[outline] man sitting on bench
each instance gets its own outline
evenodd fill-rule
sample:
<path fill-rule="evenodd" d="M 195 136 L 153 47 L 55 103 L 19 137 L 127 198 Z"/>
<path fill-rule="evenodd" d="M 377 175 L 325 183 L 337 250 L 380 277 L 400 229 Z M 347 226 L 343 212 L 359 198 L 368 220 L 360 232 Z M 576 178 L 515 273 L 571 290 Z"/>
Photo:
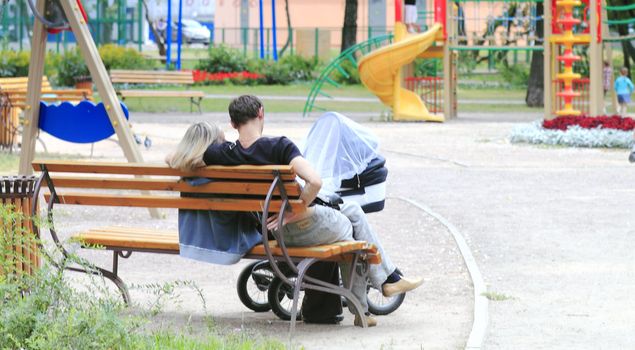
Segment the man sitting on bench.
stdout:
<path fill-rule="evenodd" d="M 362 240 L 376 245 L 382 257 L 382 263 L 370 265 L 369 276 L 371 283 L 387 297 L 413 290 L 422 284 L 422 278 L 410 279 L 400 277 L 390 259 L 383 249 L 375 233 L 371 228 L 361 207 L 356 203 L 343 204 L 340 211 L 326 206 L 311 206 L 321 188 L 321 178 L 302 156 L 295 144 L 285 137 L 262 137 L 264 122 L 264 106 L 256 96 L 244 95 L 233 100 L 228 107 L 232 126 L 239 132 L 238 141 L 212 144 L 208 147 L 203 156 L 204 165 L 257 165 L 290 164 L 301 179 L 306 183 L 299 198 L 309 207 L 304 213 L 287 213 L 280 219 L 276 214 L 268 219 L 268 229 L 276 229 L 279 219 L 283 220 L 283 236 L 286 244 L 290 246 L 307 246 L 334 243 L 340 241 Z M 367 311 L 367 302 L 366 281 L 356 278 L 352 291 Z M 343 278 L 347 278 L 350 264 L 341 263 Z M 377 321 L 367 316 L 368 326 L 375 326 Z M 354 324 L 362 327 L 362 320 L 356 317 Z"/>

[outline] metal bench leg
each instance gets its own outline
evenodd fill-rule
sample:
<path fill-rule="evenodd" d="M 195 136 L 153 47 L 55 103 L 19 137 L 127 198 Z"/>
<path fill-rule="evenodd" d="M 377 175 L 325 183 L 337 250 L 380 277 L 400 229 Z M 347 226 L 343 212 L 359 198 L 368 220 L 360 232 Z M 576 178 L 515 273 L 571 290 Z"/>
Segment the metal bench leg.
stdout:
<path fill-rule="evenodd" d="M 303 260 L 297 265 L 298 270 L 298 274 L 295 282 L 293 294 L 293 300 L 291 312 L 290 332 L 290 336 L 294 334 L 295 328 L 298 304 L 299 295 L 303 280 L 309 267 L 318 260 L 312 258 Z"/>
<path fill-rule="evenodd" d="M 199 111 L 199 114 L 202 114 L 201 101 L 202 103 L 202 97 L 198 97 L 198 101 L 197 99 L 196 101 L 194 97 L 190 97 L 191 104 L 190 105 L 190 111 L 192 114 L 193 110 L 193 105 L 196 105 Z"/>

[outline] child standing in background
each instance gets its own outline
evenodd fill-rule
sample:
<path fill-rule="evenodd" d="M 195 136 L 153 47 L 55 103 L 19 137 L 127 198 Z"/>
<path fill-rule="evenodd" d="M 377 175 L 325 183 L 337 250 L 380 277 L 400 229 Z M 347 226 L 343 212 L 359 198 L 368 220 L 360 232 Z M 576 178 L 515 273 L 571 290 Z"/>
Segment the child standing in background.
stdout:
<path fill-rule="evenodd" d="M 632 82 L 628 76 L 628 71 L 626 67 L 621 68 L 621 75 L 616 80 L 614 84 L 614 88 L 616 92 L 618 98 L 619 108 L 619 112 L 620 116 L 625 117 L 627 116 L 628 103 L 630 103 L 630 97 L 635 87 Z"/>
<path fill-rule="evenodd" d="M 418 12 L 417 14 L 416 0 L 405 0 L 404 15 L 405 18 L 404 23 L 409 33 L 415 33 L 420 32 L 421 28 L 417 24 Z"/>

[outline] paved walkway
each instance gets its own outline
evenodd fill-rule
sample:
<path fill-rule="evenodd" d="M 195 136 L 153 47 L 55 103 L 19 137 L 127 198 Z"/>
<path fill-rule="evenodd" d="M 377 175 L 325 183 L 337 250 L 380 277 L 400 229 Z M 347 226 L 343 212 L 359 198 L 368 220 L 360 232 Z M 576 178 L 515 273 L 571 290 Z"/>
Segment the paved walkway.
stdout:
<path fill-rule="evenodd" d="M 629 349 L 635 342 L 635 253 L 635 219 L 633 215 L 635 167 L 627 162 L 627 150 L 580 149 L 510 145 L 506 138 L 513 125 L 541 118 L 539 114 L 505 114 L 467 114 L 447 123 L 369 123 L 370 115 L 352 115 L 379 136 L 389 171 L 388 194 L 393 197 L 406 197 L 428 206 L 444 217 L 462 232 L 480 268 L 492 300 L 489 305 L 490 322 L 485 349 Z M 350 314 L 341 326 L 300 326 L 293 342 L 309 349 L 456 349 L 464 346 L 471 327 L 473 307 L 472 287 L 455 244 L 446 228 L 416 208 L 396 200 L 388 200 L 385 211 L 370 216 L 389 252 L 406 273 L 426 277 L 426 286 L 408 295 L 403 306 L 393 314 L 379 318 L 379 327 L 365 331 L 353 327 Z M 234 293 L 233 282 L 243 265 L 226 267 L 201 264 L 174 257 L 135 254 L 122 264 L 121 273 L 124 278 L 140 284 L 186 278 L 196 282 L 202 289 L 215 324 L 223 329 L 243 329 L 286 340 L 286 323 L 278 320 L 271 313 L 255 314 L 243 307 Z M 142 151 L 146 159 L 159 162 L 176 143 L 189 123 L 195 120 L 217 121 L 228 128 L 227 138 L 235 137 L 223 113 L 198 115 L 133 115 L 135 132 L 153 137 L 154 148 Z M 176 213 L 169 213 L 167 220 L 151 221 L 144 211 L 119 212 L 91 211 L 76 213 L 64 210 L 65 231 L 91 225 L 134 220 L 140 223 L 165 228 L 176 227 Z M 193 292 L 183 291 L 185 301 L 180 304 L 168 302 L 161 324 L 179 328 L 188 323 L 197 332 L 206 333 L 201 306 Z M 297 114 L 269 115 L 265 134 L 284 134 L 299 142 L 306 134 L 314 118 L 303 119 Z M 95 144 L 95 154 L 102 159 L 123 159 L 114 141 Z M 66 153 L 69 145 L 44 135 L 49 150 Z M 137 289 L 132 298 L 147 304 L 153 298 Z M 74 146 L 74 153 L 89 155 L 91 146 Z M 108 264 L 111 257 L 101 252 L 93 252 L 103 263 Z"/>

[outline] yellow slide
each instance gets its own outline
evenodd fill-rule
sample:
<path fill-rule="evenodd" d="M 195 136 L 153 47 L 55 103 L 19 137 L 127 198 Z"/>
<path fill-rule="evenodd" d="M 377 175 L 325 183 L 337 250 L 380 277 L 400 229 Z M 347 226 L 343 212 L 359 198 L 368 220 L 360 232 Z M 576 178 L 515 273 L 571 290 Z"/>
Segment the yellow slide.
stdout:
<path fill-rule="evenodd" d="M 359 62 L 359 70 L 360 78 L 364 85 L 386 105 L 392 107 L 395 120 L 416 121 L 444 121 L 443 115 L 431 115 L 418 95 L 401 87 L 401 67 L 410 63 L 424 52 L 429 49 L 438 37 L 442 30 L 441 24 L 435 24 L 427 31 L 421 34 L 411 35 L 404 34 L 405 38 L 367 54 Z M 405 28 L 402 23 L 396 23 L 395 32 L 395 37 L 399 38 L 401 33 L 405 33 Z"/>

